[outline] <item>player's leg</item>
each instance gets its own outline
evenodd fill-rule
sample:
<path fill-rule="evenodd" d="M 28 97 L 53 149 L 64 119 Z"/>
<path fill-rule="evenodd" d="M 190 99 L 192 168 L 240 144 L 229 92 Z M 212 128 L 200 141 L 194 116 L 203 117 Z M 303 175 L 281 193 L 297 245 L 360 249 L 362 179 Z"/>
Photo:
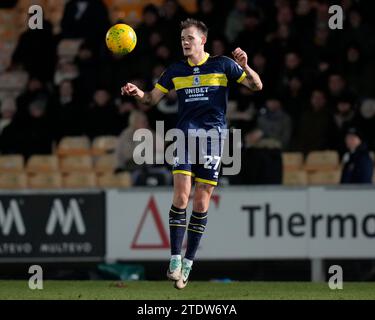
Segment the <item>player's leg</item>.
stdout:
<path fill-rule="evenodd" d="M 169 267 L 167 273 L 167 277 L 172 280 L 178 280 L 181 275 L 181 270 L 182 264 L 181 253 L 182 245 L 186 227 L 186 209 L 188 202 L 191 189 L 191 176 L 187 173 L 174 173 L 174 186 L 173 203 L 170 210 L 169 215 L 170 242 L 171 246 L 171 257 Z"/>
<path fill-rule="evenodd" d="M 207 147 L 203 144 L 198 144 L 199 152 L 199 163 L 192 166 L 192 170 L 195 175 L 195 189 L 193 201 L 193 209 L 188 226 L 187 237 L 187 248 L 182 265 L 182 275 L 179 281 L 175 283 L 176 288 L 183 289 L 186 285 L 199 244 L 205 230 L 207 222 L 207 215 L 210 199 L 213 191 L 218 182 L 219 170 L 221 160 L 222 148 L 222 144 L 220 139 L 211 139 L 213 138 L 207 140 Z"/>
<path fill-rule="evenodd" d="M 194 196 L 193 205 L 193 209 L 188 226 L 187 237 L 187 247 L 185 257 L 182 262 L 182 274 L 181 278 L 177 281 L 175 285 L 177 289 L 182 289 L 186 286 L 188 279 L 199 244 L 205 230 L 207 222 L 208 210 L 211 196 L 214 189 L 214 185 L 202 182 L 196 182 Z"/>

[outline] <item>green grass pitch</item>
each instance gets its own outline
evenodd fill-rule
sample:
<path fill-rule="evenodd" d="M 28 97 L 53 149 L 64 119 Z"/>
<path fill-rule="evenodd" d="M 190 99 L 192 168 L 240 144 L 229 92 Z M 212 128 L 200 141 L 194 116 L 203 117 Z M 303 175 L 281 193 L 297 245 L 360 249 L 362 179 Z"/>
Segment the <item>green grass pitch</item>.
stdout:
<path fill-rule="evenodd" d="M 326 283 L 294 282 L 236 282 L 224 283 L 191 281 L 184 290 L 173 289 L 173 282 L 161 281 L 64 281 L 44 281 L 44 290 L 29 290 L 28 281 L 11 281 L 5 280 L 0 282 L 0 300 L 11 299 L 47 299 L 56 300 L 62 299 L 85 300 L 108 300 L 117 299 L 128 300 L 132 299 L 139 300 L 167 299 L 192 300 L 228 300 L 232 299 L 241 300 L 265 300 L 312 300 L 316 299 L 325 300 L 375 300 L 375 282 L 360 283 L 350 282 L 344 283 L 343 290 L 331 290 Z"/>

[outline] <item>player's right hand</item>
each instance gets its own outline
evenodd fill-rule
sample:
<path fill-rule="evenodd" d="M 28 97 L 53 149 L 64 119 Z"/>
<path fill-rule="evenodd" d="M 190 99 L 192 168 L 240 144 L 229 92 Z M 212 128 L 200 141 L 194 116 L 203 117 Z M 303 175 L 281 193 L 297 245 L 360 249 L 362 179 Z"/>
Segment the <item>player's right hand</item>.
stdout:
<path fill-rule="evenodd" d="M 138 92 L 139 90 L 137 86 L 131 83 L 127 83 L 126 85 L 121 88 L 121 95 L 136 96 L 138 95 Z"/>

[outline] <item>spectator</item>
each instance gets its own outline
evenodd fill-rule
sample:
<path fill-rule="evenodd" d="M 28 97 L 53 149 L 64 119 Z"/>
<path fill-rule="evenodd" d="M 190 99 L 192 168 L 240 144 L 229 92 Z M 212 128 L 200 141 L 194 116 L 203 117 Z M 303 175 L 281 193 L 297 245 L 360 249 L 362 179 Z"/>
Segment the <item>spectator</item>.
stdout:
<path fill-rule="evenodd" d="M 317 69 L 322 60 L 330 61 L 337 56 L 337 48 L 338 44 L 333 41 L 328 28 L 326 24 L 325 26 L 317 27 L 314 31 L 314 36 L 312 41 L 302 41 L 302 48 L 305 59 L 308 64 L 313 67 Z"/>
<path fill-rule="evenodd" d="M 178 100 L 176 92 L 173 90 L 167 93 L 164 99 L 159 102 L 157 106 L 150 110 L 149 114 L 149 118 L 153 121 L 164 121 L 164 127 L 166 131 L 175 128 L 176 124 L 177 115 L 178 109 Z"/>
<path fill-rule="evenodd" d="M 134 70 L 132 70 L 131 75 L 140 76 L 143 78 L 150 78 L 152 75 L 152 70 L 156 65 L 170 62 L 172 58 L 176 53 L 171 51 L 167 42 L 164 41 L 164 37 L 162 33 L 157 29 L 152 31 L 148 39 L 147 49 L 140 58 L 138 58 L 142 60 L 141 64 L 136 63 Z M 155 53 L 150 57 L 150 52 Z M 129 68 L 128 64 L 126 67 Z"/>
<path fill-rule="evenodd" d="M 89 103 L 88 98 L 92 96 L 96 88 L 99 84 L 98 82 L 102 80 L 100 76 L 98 65 L 99 63 L 98 59 L 96 58 L 92 49 L 88 44 L 84 42 L 80 47 L 77 55 L 75 59 L 74 63 L 77 68 L 78 77 L 74 80 L 75 82 L 75 86 L 77 89 L 75 93 L 76 99 L 80 102 Z M 68 79 L 71 77 L 67 77 Z"/>
<path fill-rule="evenodd" d="M 120 134 L 116 150 L 117 167 L 117 171 L 123 171 L 123 170 L 132 172 L 132 176 L 133 184 L 138 185 L 143 185 L 147 184 L 147 175 L 154 175 L 154 179 L 158 180 L 157 184 L 170 184 L 170 176 L 168 170 L 162 165 L 157 167 L 156 163 L 164 162 L 164 139 L 156 134 L 152 129 L 150 129 L 146 115 L 141 111 L 135 110 L 131 112 L 129 119 L 129 126 Z M 147 129 L 152 135 L 154 141 L 143 140 L 145 141 L 136 141 L 134 138 L 134 133 L 139 129 Z M 147 163 L 141 164 L 137 164 L 146 158 Z M 148 154 L 153 157 L 149 159 Z M 143 148 L 140 147 L 141 143 Z M 151 150 L 151 154 L 148 152 Z"/>
<path fill-rule="evenodd" d="M 274 90 L 273 86 L 275 81 L 273 81 L 274 77 L 273 73 L 270 67 L 269 59 L 266 54 L 266 53 L 262 51 L 258 51 L 253 55 L 252 61 L 254 68 L 262 79 L 263 87 L 264 88 L 260 91 L 256 93 L 258 94 L 251 96 L 257 108 L 259 108 L 264 104 L 266 97 L 270 95 Z"/>
<path fill-rule="evenodd" d="M 144 73 L 143 67 L 139 68 L 140 64 L 138 59 L 140 58 L 130 55 L 125 56 L 109 55 L 107 59 L 100 61 L 100 72 L 99 70 L 100 81 L 97 82 L 98 86 L 102 86 L 113 89 L 112 94 L 118 94 L 118 90 L 123 84 L 126 79 L 129 79 L 136 74 L 143 77 Z M 144 64 L 149 65 L 148 62 Z"/>
<path fill-rule="evenodd" d="M 244 22 L 248 8 L 248 2 L 245 0 L 236 0 L 235 3 L 234 7 L 231 11 L 227 17 L 226 23 L 225 34 L 229 42 L 232 43 L 235 41 L 239 33 L 243 30 L 244 26 Z"/>
<path fill-rule="evenodd" d="M 285 24 L 278 24 L 276 32 L 272 33 L 267 36 L 268 48 L 268 56 L 271 63 L 272 61 L 272 68 L 274 72 L 278 72 L 281 68 L 281 67 L 284 62 L 284 58 L 286 53 L 296 46 L 296 39 L 294 33 L 289 25 Z"/>
<path fill-rule="evenodd" d="M 161 44 L 164 34 L 166 34 L 167 30 L 165 30 L 159 13 L 159 9 L 153 4 L 149 4 L 144 7 L 142 14 L 142 21 L 135 30 L 137 34 L 137 38 L 143 40 L 138 41 L 137 45 L 134 50 L 134 54 L 139 56 L 139 58 L 144 62 L 141 64 L 137 64 L 135 72 L 131 74 L 136 73 L 140 74 L 145 77 L 150 77 L 150 72 L 154 64 L 154 60 L 153 56 L 150 56 L 150 52 L 156 52 L 156 47 Z M 134 60 L 134 56 L 130 57 L 130 60 Z"/>
<path fill-rule="evenodd" d="M 372 183 L 373 175 L 373 169 L 374 165 L 373 161 L 370 156 L 367 146 L 362 139 L 362 135 L 357 128 L 350 128 L 347 132 L 345 139 L 346 146 L 348 151 L 343 158 L 343 167 L 341 179 L 341 184 L 356 183 Z"/>
<path fill-rule="evenodd" d="M 29 105 L 34 101 L 40 99 L 48 100 L 50 95 L 49 91 L 45 83 L 40 78 L 32 76 L 29 80 L 25 89 L 16 99 L 17 109 L 17 117 L 26 117 L 29 112 Z"/>
<path fill-rule="evenodd" d="M 118 135 L 121 131 L 121 123 L 119 123 L 118 111 L 112 102 L 110 93 L 106 89 L 100 88 L 94 93 L 93 100 L 87 111 L 86 120 L 86 134 L 92 139 L 98 136 L 103 135 Z"/>
<path fill-rule="evenodd" d="M 160 17 L 158 8 L 153 4 L 148 4 L 143 8 L 142 17 L 142 21 L 135 30 L 138 38 L 143 40 L 137 44 L 134 52 L 143 56 L 144 55 L 149 53 L 151 49 L 150 44 L 150 39 L 152 34 L 156 31 L 161 31 L 159 25 L 160 27 Z"/>
<path fill-rule="evenodd" d="M 296 77 L 300 78 L 305 87 L 309 87 L 309 84 L 311 80 L 311 76 L 309 70 L 303 66 L 300 54 L 294 51 L 290 51 L 285 54 L 284 60 L 284 66 L 281 71 L 280 77 L 279 79 L 278 88 L 281 93 L 285 91 L 289 81 L 291 78 Z"/>
<path fill-rule="evenodd" d="M 375 99 L 365 99 L 361 104 L 359 109 L 358 122 L 358 127 L 361 128 L 361 132 L 363 132 L 364 137 L 368 145 L 371 150 L 375 150 Z"/>
<path fill-rule="evenodd" d="M 49 154 L 52 152 L 53 134 L 51 123 L 47 115 L 47 101 L 43 99 L 38 99 L 29 104 L 28 113 L 24 118 L 17 118 L 9 125 L 4 130 L 1 139 L 1 146 L 2 152 L 7 154 L 18 153 L 22 154 L 26 159 L 33 154 Z"/>
<path fill-rule="evenodd" d="M 354 95 L 353 92 L 349 91 L 347 87 L 347 84 L 345 79 L 341 73 L 333 73 L 329 76 L 328 83 L 328 90 L 329 97 L 328 95 L 329 101 L 328 99 L 330 109 L 333 110 L 340 98 L 344 96 L 352 96 L 352 99 L 354 99 Z"/>
<path fill-rule="evenodd" d="M 172 54 L 166 43 L 161 42 L 157 47 L 156 47 L 154 52 L 155 56 L 156 63 L 159 64 L 167 65 L 171 63 L 172 59 Z"/>
<path fill-rule="evenodd" d="M 78 78 L 79 76 L 79 72 L 78 68 L 76 64 L 68 61 L 62 60 L 60 60 L 55 71 L 54 78 L 54 84 L 58 86 L 59 86 L 62 81 L 67 80 L 74 80 Z"/>
<path fill-rule="evenodd" d="M 256 110 L 254 104 L 251 100 L 251 92 L 245 88 L 239 87 L 236 96 L 236 100 L 232 100 L 228 103 L 227 110 L 227 117 L 229 122 L 229 126 L 233 128 L 241 129 L 243 132 L 247 131 L 252 128 L 256 126 Z"/>
<path fill-rule="evenodd" d="M 298 125 L 296 140 L 296 150 L 306 153 L 315 150 L 323 150 L 329 148 L 331 139 L 329 132 L 332 127 L 332 121 L 327 105 L 326 94 L 321 90 L 317 89 L 312 92 L 310 100 L 310 105 L 306 111 L 302 114 L 301 119 Z"/>
<path fill-rule="evenodd" d="M 85 108 L 80 105 L 77 101 L 75 96 L 75 92 L 72 81 L 65 80 L 60 83 L 57 96 L 54 99 L 53 109 L 52 111 L 54 122 L 55 138 L 58 140 L 65 136 L 78 136 L 84 134 L 84 126 L 82 125 L 84 122 L 84 116 Z"/>
<path fill-rule="evenodd" d="M 304 110 L 306 97 L 304 88 L 303 87 L 303 82 L 300 77 L 296 76 L 292 76 L 288 81 L 286 89 L 283 92 L 283 103 L 285 107 L 285 111 L 288 113 L 291 118 L 293 126 L 293 131 L 292 135 L 295 136 L 297 127 L 296 125 L 299 123 L 302 114 Z"/>
<path fill-rule="evenodd" d="M 315 12 L 312 6 L 312 2 L 308 0 L 298 0 L 298 2 L 295 11 L 296 16 L 295 17 L 295 26 L 298 31 L 299 38 L 302 43 L 307 40 L 311 43 L 314 31 L 316 16 Z"/>
<path fill-rule="evenodd" d="M 43 23 L 43 29 L 34 30 L 27 28 L 25 32 L 21 34 L 17 45 L 12 57 L 12 68 L 21 67 L 31 75 L 40 79 L 43 81 L 47 81 L 52 79 L 56 61 L 56 41 L 52 31 L 52 26 L 49 22 L 45 21 Z"/>
<path fill-rule="evenodd" d="M 373 25 L 372 27 L 363 20 L 362 13 L 358 9 L 354 8 L 348 12 L 345 28 L 346 26 L 346 30 L 345 35 L 343 42 L 344 42 L 344 46 L 350 44 L 348 43 L 357 42 L 361 51 L 364 52 L 365 56 L 370 57 L 374 55 L 375 45 L 373 34 Z"/>
<path fill-rule="evenodd" d="M 164 31 L 163 38 L 166 44 L 170 50 L 180 47 L 180 27 L 179 29 L 180 23 L 188 16 L 184 9 L 177 0 L 165 0 L 161 8 L 162 17 L 162 21 L 161 25 Z M 174 54 L 178 50 L 173 50 Z M 179 54 L 174 57 L 180 56 Z"/>
<path fill-rule="evenodd" d="M 4 129 L 12 123 L 14 119 L 17 109 L 15 101 L 13 98 L 7 98 L 2 101 L 0 108 L 1 115 L 0 120 L 0 136 Z"/>
<path fill-rule="evenodd" d="M 210 31 L 210 37 L 214 36 L 218 36 L 223 34 L 225 25 L 223 24 L 221 19 L 218 19 L 219 14 L 218 9 L 218 5 L 216 1 L 212 0 L 203 0 L 198 3 L 198 11 L 196 14 L 195 19 L 202 21 L 204 21 Z"/>
<path fill-rule="evenodd" d="M 282 180 L 282 168 L 281 145 L 277 140 L 264 138 L 262 130 L 256 128 L 246 133 L 244 141 L 244 146 L 241 153 L 242 161 L 241 170 L 238 175 L 230 177 L 231 184 L 254 184 L 258 185 L 267 184 L 281 184 Z"/>
<path fill-rule="evenodd" d="M 102 44 L 106 33 L 110 26 L 110 21 L 109 21 L 107 8 L 101 0 L 72 0 L 66 3 L 61 25 L 61 38 L 81 38 L 86 40 L 94 50 L 94 52 L 97 52 Z"/>
<path fill-rule="evenodd" d="M 243 30 L 239 32 L 235 39 L 234 44 L 235 42 L 235 47 L 239 46 L 249 54 L 253 54 L 257 49 L 261 48 L 264 41 L 265 36 L 262 24 L 261 23 L 260 17 L 258 13 L 254 11 L 247 11 L 245 17 L 243 21 Z M 251 41 L 248 40 L 251 39 Z"/>
<path fill-rule="evenodd" d="M 278 7 L 278 9 L 276 19 L 278 24 L 281 24 L 292 25 L 294 17 L 294 14 L 291 8 L 288 4 L 286 4 Z"/>
<path fill-rule="evenodd" d="M 257 124 L 260 130 L 262 130 L 264 137 L 273 139 L 279 141 L 283 149 L 287 149 L 289 145 L 291 134 L 292 127 L 291 124 L 291 120 L 288 114 L 284 112 L 280 100 L 277 98 L 269 98 L 266 102 L 265 108 L 261 109 Z"/>
<path fill-rule="evenodd" d="M 134 98 L 132 97 L 123 96 L 123 97 L 116 102 L 116 105 L 120 124 L 121 123 L 121 128 L 125 128 L 127 127 L 129 122 L 128 123 L 129 117 L 131 112 L 137 108 L 137 104 Z"/>
<path fill-rule="evenodd" d="M 137 104 L 137 108 L 147 114 L 147 118 L 152 121 L 149 121 L 149 122 L 152 128 L 153 127 L 155 126 L 154 120 L 156 119 L 150 119 L 149 115 L 152 111 L 154 108 L 155 107 L 148 104 L 144 104 L 139 101 L 136 100 Z M 143 79 L 137 78 L 133 79 L 131 79 L 130 82 L 136 85 L 143 90 L 151 85 L 150 83 L 146 83 Z"/>
<path fill-rule="evenodd" d="M 228 45 L 225 38 L 219 36 L 217 37 L 212 38 L 211 44 L 211 48 L 210 53 L 211 51 L 212 56 L 227 55 L 231 54 L 228 51 Z"/>
<path fill-rule="evenodd" d="M 371 82 L 371 77 L 369 73 L 365 71 L 366 64 L 359 47 L 357 44 L 353 43 L 346 49 L 342 67 L 342 71 L 347 81 L 349 90 L 356 92 L 361 95 L 365 95 L 368 87 L 367 82 Z"/>
<path fill-rule="evenodd" d="M 357 120 L 357 116 L 354 107 L 353 103 L 349 97 L 343 97 L 338 100 L 338 102 L 336 106 L 336 110 L 333 116 L 334 124 L 333 131 L 332 135 L 334 140 L 332 141 L 334 149 L 335 147 L 341 155 L 344 153 L 346 148 L 344 143 L 345 139 L 345 134 L 349 127 L 354 126 Z"/>

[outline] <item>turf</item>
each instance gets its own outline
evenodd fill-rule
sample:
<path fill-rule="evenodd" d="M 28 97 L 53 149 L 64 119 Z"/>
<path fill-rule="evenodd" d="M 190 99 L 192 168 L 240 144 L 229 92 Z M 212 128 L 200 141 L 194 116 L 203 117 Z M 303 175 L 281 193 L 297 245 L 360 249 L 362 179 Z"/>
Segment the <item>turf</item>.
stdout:
<path fill-rule="evenodd" d="M 171 299 L 191 300 L 195 299 L 204 300 L 228 300 L 232 299 L 241 300 L 299 300 L 304 299 L 335 300 L 375 300 L 375 283 L 356 283 L 352 282 L 344 283 L 344 290 L 331 290 L 326 283 L 294 282 L 236 282 L 224 283 L 192 281 L 184 290 L 177 290 L 173 288 L 173 283 L 164 281 L 136 281 L 132 282 L 100 281 L 44 281 L 44 290 L 29 290 L 27 281 L 0 281 L 0 300 L 11 299 L 19 300 L 26 299 L 45 299 L 58 300 L 62 299 L 85 300 L 93 300 L 98 299 L 103 300 L 122 299 L 126 300 L 134 299 L 138 300 Z"/>

